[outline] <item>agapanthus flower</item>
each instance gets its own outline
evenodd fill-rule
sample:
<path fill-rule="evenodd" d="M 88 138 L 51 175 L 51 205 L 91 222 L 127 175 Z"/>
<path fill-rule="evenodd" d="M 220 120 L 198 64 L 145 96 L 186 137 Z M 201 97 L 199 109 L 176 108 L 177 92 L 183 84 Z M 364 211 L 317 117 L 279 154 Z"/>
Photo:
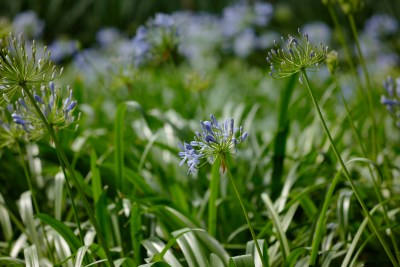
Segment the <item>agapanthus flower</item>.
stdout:
<path fill-rule="evenodd" d="M 173 54 L 177 52 L 177 48 L 179 41 L 179 36 L 176 24 L 174 18 L 170 15 L 159 13 L 157 13 L 154 18 L 150 19 L 145 26 L 140 26 L 137 30 L 136 35 L 132 41 L 135 52 L 135 65 L 140 65 L 151 62 L 152 63 L 159 64 L 167 61 L 173 57 Z"/>
<path fill-rule="evenodd" d="M 323 46 L 322 43 L 318 46 L 311 44 L 309 40 L 308 34 L 301 34 L 299 29 L 300 39 L 298 39 L 290 35 L 289 34 L 287 40 L 281 37 L 282 44 L 286 48 L 281 48 L 278 43 L 274 41 L 276 48 L 268 52 L 267 60 L 270 65 L 271 71 L 269 74 L 274 78 L 278 79 L 288 77 L 294 74 L 301 72 L 302 70 L 317 71 L 319 70 L 319 64 L 323 63 L 328 50 L 328 46 Z"/>
<path fill-rule="evenodd" d="M 395 82 L 392 77 L 388 77 L 384 83 L 384 86 L 386 90 L 386 94 L 381 96 L 381 103 L 385 105 L 386 105 L 387 109 L 393 118 L 395 122 L 396 126 L 400 128 L 400 78 L 397 78 Z"/>
<path fill-rule="evenodd" d="M 10 105 L 10 111 L 9 109 L 5 109 L 0 111 L 0 148 L 6 147 L 10 147 L 14 144 L 20 139 L 23 138 L 24 140 L 24 132 L 23 128 L 19 125 L 13 122 L 13 117 L 12 119 L 11 114 L 12 110 Z"/>
<path fill-rule="evenodd" d="M 243 127 L 235 128 L 233 119 L 226 119 L 222 125 L 216 119 L 214 115 L 211 115 L 211 121 L 200 121 L 201 132 L 196 132 L 194 140 L 189 143 L 184 142 L 184 144 L 178 143 L 182 151 L 178 154 L 182 159 L 179 165 L 180 167 L 186 162 L 189 168 L 188 173 L 191 174 L 196 174 L 199 168 L 207 161 L 212 164 L 218 159 L 225 158 L 226 155 L 236 153 L 238 148 L 242 142 L 246 140 L 247 136 L 247 132 L 243 132 Z M 221 165 L 222 172 L 225 170 L 225 166 Z"/>
<path fill-rule="evenodd" d="M 29 38 L 37 38 L 41 36 L 43 32 L 45 26 L 45 22 L 39 18 L 35 12 L 33 11 L 28 11 L 20 13 L 14 17 L 12 24 L 13 28 L 13 32 L 17 34 L 23 33 Z"/>
<path fill-rule="evenodd" d="M 33 86 L 39 86 L 43 83 L 50 82 L 56 77 L 57 73 L 56 67 L 52 63 L 50 59 L 50 53 L 45 46 L 44 49 L 44 55 L 41 59 L 36 58 L 36 49 L 35 42 L 33 41 L 30 54 L 27 53 L 24 40 L 21 34 L 17 38 L 10 35 L 7 37 L 0 40 L 0 109 L 4 109 L 8 104 L 12 103 L 17 92 L 22 92 L 24 86 L 29 89 Z M 59 74 L 61 75 L 62 69 Z"/>
<path fill-rule="evenodd" d="M 38 105 L 50 126 L 56 130 L 69 127 L 70 125 L 74 125 L 76 119 L 73 113 L 77 105 L 77 101 L 73 99 L 72 93 L 72 89 L 68 87 L 68 95 L 64 94 L 59 87 L 52 82 L 47 85 L 42 85 L 39 91 L 35 90 L 34 91 L 33 95 L 37 105 Z M 21 97 L 15 102 L 11 111 L 11 115 L 14 122 L 22 128 L 27 136 L 27 139 L 31 139 L 35 140 L 41 138 L 46 131 L 44 124 L 32 104 L 27 97 Z"/>

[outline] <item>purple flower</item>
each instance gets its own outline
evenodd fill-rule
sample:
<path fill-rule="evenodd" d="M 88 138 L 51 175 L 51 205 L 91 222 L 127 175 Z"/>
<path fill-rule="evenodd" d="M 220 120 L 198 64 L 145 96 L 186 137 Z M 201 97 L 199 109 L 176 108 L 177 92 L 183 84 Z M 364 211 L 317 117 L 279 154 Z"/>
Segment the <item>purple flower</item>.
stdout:
<path fill-rule="evenodd" d="M 178 155 L 182 159 L 179 165 L 180 167 L 186 162 L 189 168 L 188 174 L 196 174 L 198 170 L 199 166 L 203 159 L 210 162 L 211 164 L 220 157 L 223 157 L 227 154 L 234 154 L 241 143 L 246 140 L 248 133 L 244 132 L 242 127 L 234 128 L 234 119 L 226 119 L 222 125 L 216 119 L 214 115 L 211 115 L 211 121 L 204 121 L 199 123 L 203 132 L 197 132 L 194 138 L 195 140 L 188 143 L 184 142 L 184 144 L 179 143 L 179 145 L 182 150 Z"/>

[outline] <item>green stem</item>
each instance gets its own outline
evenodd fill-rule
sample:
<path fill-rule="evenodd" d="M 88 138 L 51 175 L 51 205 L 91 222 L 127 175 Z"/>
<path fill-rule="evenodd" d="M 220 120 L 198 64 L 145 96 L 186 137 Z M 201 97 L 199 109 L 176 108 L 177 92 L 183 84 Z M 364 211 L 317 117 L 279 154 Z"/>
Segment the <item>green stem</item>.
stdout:
<path fill-rule="evenodd" d="M 317 102 L 313 91 L 311 88 L 306 71 L 302 69 L 303 76 L 306 83 L 306 87 L 322 124 L 324 130 L 329 140 L 334 153 L 337 158 L 344 173 L 344 174 L 348 181 L 357 199 L 369 221 L 370 224 L 376 234 L 382 245 L 384 249 L 391 261 L 394 266 L 399 266 L 397 262 L 389 248 L 375 223 L 372 216 L 370 214 L 366 205 L 362 199 L 351 177 L 349 172 L 342 159 L 337 149 L 333 139 L 327 126 L 319 106 Z"/>
<path fill-rule="evenodd" d="M 83 233 L 81 226 L 80 221 L 78 217 L 74 197 L 73 198 L 71 187 L 67 178 L 65 179 L 68 195 L 69 195 L 71 199 L 71 203 L 76 222 L 77 222 L 78 230 L 80 235 L 80 239 L 82 244 L 82 246 L 84 246 Z M 67 177 L 67 174 L 65 169 L 65 165 L 63 164 L 59 154 L 58 155 L 58 151 L 57 150 L 57 155 L 59 160 L 61 164 L 62 172 L 63 170 L 64 177 Z"/>
<path fill-rule="evenodd" d="M 31 193 L 34 209 L 36 214 L 39 214 L 40 212 L 39 206 L 36 197 L 36 191 L 33 187 L 25 160 L 23 156 L 20 144 L 16 142 L 17 149 L 19 154 L 20 154 L 22 166 L 23 166 L 24 174 L 26 178 Z M 49 251 L 50 261 L 55 262 L 54 256 L 53 255 L 53 251 L 50 245 L 49 239 L 48 238 L 47 233 L 45 230 L 44 224 L 41 221 L 40 224 L 45 238 L 46 246 L 48 247 Z"/>
<path fill-rule="evenodd" d="M 212 172 L 210 184 L 210 193 L 208 207 L 208 232 L 210 236 L 216 237 L 217 213 L 217 207 L 216 202 L 218 197 L 219 187 L 220 178 L 219 171 L 220 164 L 217 163 L 219 162 L 215 162 L 212 168 Z"/>
<path fill-rule="evenodd" d="M 328 5 L 328 10 L 335 26 L 336 31 L 337 30 L 339 42 L 340 42 L 345 51 L 348 64 L 349 64 L 350 70 L 356 79 L 358 86 L 359 89 L 362 90 L 362 84 L 360 79 L 358 75 L 357 74 L 356 69 L 354 65 L 352 60 L 352 56 L 349 47 L 348 42 L 346 42 L 343 31 L 340 24 L 332 5 Z M 365 95 L 361 90 L 363 96 Z"/>
<path fill-rule="evenodd" d="M 351 116 L 350 110 L 347 104 L 347 102 L 343 95 L 342 91 L 340 90 L 338 81 L 337 81 L 335 76 L 333 76 L 334 81 L 339 89 L 339 94 L 344 105 L 347 113 L 347 116 L 349 120 L 352 130 L 356 138 L 356 140 L 361 149 L 362 153 L 365 158 L 367 158 L 367 153 L 364 146 L 361 141 L 361 138 L 358 132 Z M 371 164 L 367 164 L 372 180 L 374 184 L 374 189 L 378 199 L 379 203 L 383 203 L 384 202 L 383 198 L 382 193 L 380 190 L 380 186 L 376 178 L 370 165 Z M 393 234 L 390 235 L 390 236 L 397 260 L 399 263 L 400 261 L 400 255 L 398 245 L 395 239 Z M 383 209 L 384 218 L 388 226 L 389 224 L 390 226 L 390 218 L 389 218 L 387 209 L 386 205 L 382 205 Z M 391 231 L 390 227 L 389 230 Z"/>
<path fill-rule="evenodd" d="M 228 176 L 233 187 L 236 195 L 238 199 L 242 210 L 244 215 L 250 231 L 255 244 L 256 248 L 261 260 L 263 267 L 267 267 L 268 265 L 264 258 L 257 240 L 257 238 L 254 231 L 252 226 L 251 225 L 250 220 L 248 216 L 247 211 L 242 201 L 241 197 L 237 188 L 234 180 L 230 171 L 230 169 L 227 161 L 225 155 L 221 158 L 222 164 L 222 166 L 225 166 L 228 174 Z"/>
<path fill-rule="evenodd" d="M 90 220 L 94 228 L 98 238 L 100 244 L 103 248 L 107 257 L 109 263 L 111 267 L 115 267 L 112 257 L 96 219 L 88 201 L 82 188 L 80 185 L 78 180 L 63 150 L 60 145 L 56 136 L 53 128 L 49 124 L 47 120 L 37 104 L 32 94 L 28 89 L 26 84 L 20 84 L 36 111 L 41 119 L 49 134 L 51 138 L 54 143 L 56 150 L 63 163 L 64 163 L 66 168 L 69 172 L 74 184 L 77 189 Z"/>
<path fill-rule="evenodd" d="M 378 149 L 377 136 L 377 131 L 376 133 L 377 125 L 375 119 L 373 108 L 372 93 L 371 95 L 372 89 L 372 88 L 368 72 L 363 54 L 361 48 L 355 23 L 354 18 L 352 14 L 349 14 L 348 17 L 354 38 L 360 61 L 364 74 L 367 86 L 367 98 L 369 109 L 370 114 L 372 122 L 371 136 L 372 146 L 372 154 L 375 160 L 376 158 Z"/>

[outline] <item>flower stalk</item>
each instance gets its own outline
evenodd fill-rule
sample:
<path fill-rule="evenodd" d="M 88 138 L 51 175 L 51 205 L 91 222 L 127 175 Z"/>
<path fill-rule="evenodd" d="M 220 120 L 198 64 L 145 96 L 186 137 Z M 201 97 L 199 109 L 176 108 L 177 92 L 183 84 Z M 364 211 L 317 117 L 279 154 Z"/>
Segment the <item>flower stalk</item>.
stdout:
<path fill-rule="evenodd" d="M 57 137 L 55 133 L 53 128 L 48 123 L 45 116 L 42 112 L 35 99 L 33 94 L 30 92 L 25 83 L 20 84 L 20 85 L 26 94 L 42 121 L 54 144 L 56 150 L 61 160 L 61 164 L 65 166 L 69 173 L 72 180 L 76 187 L 81 198 L 83 204 L 88 214 L 90 220 L 96 232 L 100 244 L 103 248 L 106 254 L 109 263 L 111 267 L 115 267 L 112 257 L 96 219 L 88 201 L 83 190 L 79 184 L 79 182 L 63 150 L 60 145 Z"/>
<path fill-rule="evenodd" d="M 335 155 L 338 160 L 343 172 L 364 212 L 367 217 L 370 224 L 372 228 L 382 245 L 389 258 L 394 266 L 399 266 L 396 260 L 386 242 L 384 238 L 376 225 L 375 221 L 372 216 L 371 216 L 367 207 L 358 191 L 356 186 L 353 181 L 348 170 L 337 149 L 333 139 L 328 128 L 324 119 L 320 108 L 309 82 L 306 71 L 303 68 L 302 72 L 305 82 L 305 86 L 309 94 L 318 116 L 320 120 L 324 130 L 328 138 Z M 313 253 L 308 265 L 315 266 L 317 254 Z"/>

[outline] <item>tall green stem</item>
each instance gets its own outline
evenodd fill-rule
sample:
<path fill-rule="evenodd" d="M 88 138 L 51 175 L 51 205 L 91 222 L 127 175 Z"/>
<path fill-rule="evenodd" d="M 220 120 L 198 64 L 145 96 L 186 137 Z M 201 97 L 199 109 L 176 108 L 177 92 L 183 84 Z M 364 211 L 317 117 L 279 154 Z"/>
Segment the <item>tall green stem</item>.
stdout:
<path fill-rule="evenodd" d="M 96 219 L 88 201 L 82 188 L 80 185 L 78 180 L 63 150 L 60 145 L 56 136 L 53 128 L 49 124 L 47 120 L 39 107 L 36 102 L 32 94 L 25 84 L 20 84 L 36 111 L 40 117 L 48 132 L 55 146 L 57 152 L 62 161 L 61 164 L 65 164 L 65 166 L 69 173 L 76 187 L 87 212 L 91 222 L 94 228 L 98 238 L 100 244 L 103 248 L 107 257 L 109 263 L 111 267 L 115 267 L 112 257 Z"/>
<path fill-rule="evenodd" d="M 352 59 L 352 55 L 349 48 L 348 42 L 346 42 L 344 34 L 338 19 L 332 5 L 328 5 L 328 10 L 335 26 L 335 28 L 338 34 L 338 39 L 345 51 L 348 64 L 349 64 L 350 70 L 356 79 L 359 89 L 362 90 L 362 84 L 360 79 L 357 73 Z M 362 96 L 366 95 L 362 91 Z"/>
<path fill-rule="evenodd" d="M 74 198 L 72 194 L 72 192 L 70 184 L 67 178 L 65 179 L 67 191 L 71 199 L 71 203 L 73 210 L 74 216 L 75 214 L 75 219 L 77 223 L 78 230 L 80 235 L 80 239 L 83 246 L 84 245 L 83 234 L 79 218 L 78 219 L 77 211 Z M 67 177 L 66 168 L 65 170 L 65 165 L 63 164 L 59 154 L 58 155 L 58 150 L 57 152 L 58 158 L 61 164 L 62 172 L 63 170 L 64 177 Z"/>
<path fill-rule="evenodd" d="M 367 87 L 367 99 L 371 118 L 372 122 L 371 136 L 372 144 L 372 154 L 374 157 L 374 159 L 376 159 L 378 148 L 377 138 L 377 134 L 376 132 L 377 128 L 374 114 L 373 109 L 373 105 L 372 96 L 371 94 L 372 90 L 371 83 L 363 54 L 361 48 L 355 23 L 354 18 L 352 14 L 349 14 L 348 17 L 354 38 L 358 53 L 362 69 L 363 69 Z"/>
<path fill-rule="evenodd" d="M 225 155 L 223 155 L 221 159 L 222 163 L 222 166 L 226 166 L 226 171 L 227 169 L 228 176 L 233 187 L 236 195 L 238 199 L 242 210 L 244 215 L 250 231 L 255 244 L 256 248 L 261 260 L 262 264 L 264 267 L 268 266 L 268 265 L 264 258 L 260 247 L 258 243 L 257 238 L 254 231 L 252 226 L 251 225 L 250 220 L 248 216 L 247 211 L 244 205 L 234 180 L 230 171 L 230 168 L 226 159 Z"/>
<path fill-rule="evenodd" d="M 365 158 L 367 158 L 367 153 L 365 148 L 361 141 L 361 138 L 358 132 L 351 116 L 350 110 L 347 104 L 347 102 L 340 88 L 338 81 L 337 81 L 335 76 L 333 76 L 334 81 L 339 89 L 339 94 L 346 110 L 348 119 L 350 123 L 353 132 L 356 138 L 357 142 L 361 149 L 362 153 Z M 380 191 L 380 186 L 378 182 L 370 165 L 369 163 L 367 166 L 373 182 L 374 184 L 374 189 L 378 199 L 379 203 L 383 203 L 384 202 L 381 190 Z M 390 236 L 395 253 L 398 262 L 400 263 L 400 257 L 399 248 L 397 243 L 393 234 L 390 235 Z M 387 224 L 390 225 L 390 218 L 389 218 L 387 209 L 386 205 L 382 204 L 384 218 Z M 391 231 L 391 228 L 388 229 Z"/>
<path fill-rule="evenodd" d="M 396 260 L 383 237 L 379 231 L 378 227 L 377 227 L 373 218 L 370 214 L 366 205 L 362 199 L 351 177 L 349 172 L 342 159 L 337 149 L 333 139 L 323 117 L 322 113 L 318 104 L 316 100 L 315 95 L 310 85 L 306 71 L 303 68 L 301 72 L 302 72 L 306 85 L 306 87 L 322 124 L 324 131 L 328 138 L 335 155 L 339 162 L 344 174 L 348 181 L 357 199 L 369 221 L 370 224 L 373 230 L 380 241 L 384 249 L 391 261 L 394 266 L 399 266 Z"/>

